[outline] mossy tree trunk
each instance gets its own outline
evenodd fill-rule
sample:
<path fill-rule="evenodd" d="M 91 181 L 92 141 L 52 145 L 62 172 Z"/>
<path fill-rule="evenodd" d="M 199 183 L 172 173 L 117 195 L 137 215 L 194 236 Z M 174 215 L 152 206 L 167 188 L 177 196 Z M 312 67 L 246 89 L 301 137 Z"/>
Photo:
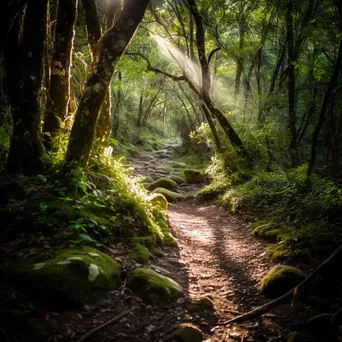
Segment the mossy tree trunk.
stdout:
<path fill-rule="evenodd" d="M 61 129 L 61 125 L 65 120 L 67 116 L 70 97 L 70 74 L 74 34 L 74 28 L 76 20 L 78 0 L 59 0 L 58 4 L 56 29 L 54 41 L 54 50 L 51 65 L 51 70 L 50 85 L 47 102 L 43 131 L 45 135 L 44 139 L 46 147 L 51 149 L 52 145 L 51 138 L 57 136 Z"/>
<path fill-rule="evenodd" d="M 13 80 L 11 77 L 13 69 L 6 69 L 7 75 L 7 84 L 11 82 L 11 86 L 6 89 L 11 106 L 13 121 L 13 132 L 7 165 L 7 170 L 14 173 L 35 174 L 41 171 L 43 164 L 44 150 L 41 137 L 41 114 L 40 109 L 39 94 L 41 87 L 43 72 L 44 43 L 46 31 L 46 21 L 48 0 L 36 0 L 28 2 L 22 24 L 22 33 L 20 41 L 18 43 L 15 55 L 5 57 L 8 66 L 10 57 L 16 69 Z M 19 28 L 20 24 L 16 23 L 14 30 Z"/>
<path fill-rule="evenodd" d="M 101 27 L 99 19 L 95 0 L 82 0 L 82 2 L 85 14 L 87 31 L 88 37 L 88 42 L 90 49 L 92 57 L 94 56 L 95 48 L 102 35 L 101 31 Z M 106 139 L 110 137 L 111 132 L 112 128 L 111 117 L 111 96 L 109 87 L 108 85 L 107 93 L 102 105 L 101 109 L 101 113 L 97 123 L 96 132 L 96 138 L 101 145 Z M 107 8 L 106 25 L 106 29 L 108 29 L 114 24 L 118 17 L 118 15 L 121 10 L 121 2 L 117 0 L 116 1 L 108 0 Z"/>
<path fill-rule="evenodd" d="M 111 98 L 110 83 L 107 90 L 107 94 L 102 105 L 100 116 L 97 124 L 96 133 L 96 137 L 98 140 L 99 144 L 103 143 L 107 139 L 110 137 L 112 129 L 112 122 L 111 118 L 112 104 Z M 121 11 L 122 5 L 120 0 L 107 0 L 107 10 L 106 25 L 106 29 L 108 29 L 114 25 L 117 20 L 119 16 Z"/>
<path fill-rule="evenodd" d="M 94 142 L 96 126 L 100 112 L 101 107 L 106 95 L 115 67 L 134 35 L 138 26 L 142 19 L 149 1 L 150 0 L 140 0 L 139 3 L 131 2 L 126 3 L 116 24 L 106 31 L 98 43 L 95 50 L 90 72 L 79 104 L 71 134 L 67 154 L 67 161 L 76 163 L 82 166 L 86 166 L 89 160 L 92 147 Z"/>

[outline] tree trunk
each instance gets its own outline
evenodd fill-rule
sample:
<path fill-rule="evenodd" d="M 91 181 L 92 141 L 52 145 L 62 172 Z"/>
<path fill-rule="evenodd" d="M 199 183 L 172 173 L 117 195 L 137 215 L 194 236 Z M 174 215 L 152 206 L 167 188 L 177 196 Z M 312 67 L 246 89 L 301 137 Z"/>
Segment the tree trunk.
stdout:
<path fill-rule="evenodd" d="M 236 100 L 240 92 L 240 88 L 241 78 L 243 72 L 244 66 L 244 61 L 242 57 L 241 57 L 243 46 L 244 48 L 245 29 L 245 25 L 246 24 L 242 23 L 239 26 L 239 55 L 237 59 L 236 71 L 235 82 L 234 97 L 234 101 Z"/>
<path fill-rule="evenodd" d="M 96 4 L 95 0 L 82 0 L 83 10 L 84 8 L 85 19 L 87 31 L 88 44 L 89 44 L 90 51 L 93 61 L 93 55 L 97 44 L 102 35 L 101 30 L 100 22 L 98 16 Z"/>
<path fill-rule="evenodd" d="M 210 73 L 208 61 L 206 56 L 205 45 L 205 34 L 203 24 L 203 20 L 201 16 L 198 11 L 196 4 L 194 0 L 188 0 L 189 5 L 189 9 L 195 21 L 196 27 L 196 42 L 198 53 L 198 55 L 202 73 L 202 83 L 200 91 L 199 89 L 200 96 L 203 100 L 210 111 L 217 119 L 223 130 L 231 143 L 238 153 L 243 153 L 243 146 L 242 142 L 227 119 L 219 108 L 216 106 L 211 98 L 210 93 L 211 86 Z"/>
<path fill-rule="evenodd" d="M 143 94 L 140 94 L 139 101 L 138 111 L 137 126 L 138 127 L 140 128 L 142 126 L 143 110 Z"/>
<path fill-rule="evenodd" d="M 289 0 L 287 6 L 286 20 L 287 28 L 287 38 L 288 60 L 288 101 L 289 121 L 290 143 L 291 166 L 294 167 L 298 166 L 299 160 L 297 142 L 296 115 L 296 107 L 295 84 L 295 72 L 294 65 L 295 61 L 294 50 L 293 23 L 292 15 L 293 5 L 293 0 Z"/>
<path fill-rule="evenodd" d="M 106 24 L 106 28 L 108 29 L 114 24 L 115 24 L 119 17 L 123 4 L 122 5 L 122 0 L 107 0 L 107 11 Z"/>
<path fill-rule="evenodd" d="M 215 125 L 213 121 L 210 113 L 208 109 L 204 103 L 202 101 L 201 106 L 201 107 L 205 116 L 207 120 L 212 133 L 213 133 L 215 147 L 217 152 L 220 153 L 222 152 L 222 145 L 216 129 Z"/>
<path fill-rule="evenodd" d="M 286 49 L 284 45 L 281 49 L 275 65 L 274 68 L 271 79 L 270 86 L 265 103 L 263 107 L 259 113 L 258 121 L 259 125 L 262 125 L 265 121 L 269 114 L 271 109 L 270 102 L 270 98 L 274 91 L 275 87 L 276 80 L 278 76 L 280 69 L 281 65 L 283 62 L 285 55 Z"/>
<path fill-rule="evenodd" d="M 67 161 L 77 163 L 82 166 L 86 166 L 89 160 L 95 136 L 95 130 L 101 107 L 103 102 L 116 65 L 127 47 L 143 17 L 149 0 L 140 0 L 139 5 L 134 1 L 126 3 L 116 24 L 106 31 L 100 40 L 96 47 L 93 60 L 88 78 L 79 104 L 71 134 L 67 154 Z"/>
<path fill-rule="evenodd" d="M 68 105 L 70 98 L 70 73 L 74 34 L 74 27 L 76 19 L 78 0 L 59 0 L 57 14 L 57 22 L 54 43 L 54 50 L 51 65 L 51 72 L 50 85 L 46 108 L 43 130 L 44 134 L 45 144 L 48 149 L 52 149 L 52 138 L 57 136 L 66 117 L 68 112 Z"/>
<path fill-rule="evenodd" d="M 312 140 L 311 155 L 311 159 L 309 164 L 308 173 L 308 181 L 312 174 L 316 158 L 317 145 L 318 139 L 319 134 L 324 121 L 325 116 L 328 106 L 330 98 L 332 94 L 337 81 L 338 76 L 341 63 L 342 59 L 342 39 L 340 42 L 338 54 L 331 78 L 329 82 L 327 91 L 325 94 L 322 105 L 320 114 L 319 119 L 315 128 Z"/>
<path fill-rule="evenodd" d="M 13 79 L 14 86 L 8 93 L 12 109 L 13 125 L 13 134 L 8 159 L 7 168 L 8 172 L 28 174 L 29 175 L 41 172 L 43 164 L 44 151 L 41 136 L 41 114 L 40 109 L 39 94 L 41 87 L 43 72 L 44 43 L 46 31 L 46 21 L 48 0 L 37 0 L 28 2 L 25 14 L 22 38 L 18 45 L 17 53 L 11 58 L 17 58 L 16 68 L 20 71 L 20 79 Z M 11 77 L 10 73 L 7 77 Z"/>
<path fill-rule="evenodd" d="M 118 135 L 119 126 L 120 122 L 120 114 L 121 96 L 122 98 L 121 93 L 122 93 L 121 88 L 122 75 L 121 71 L 118 71 L 118 79 L 120 83 L 120 87 L 119 87 L 116 101 L 115 108 L 113 115 L 113 126 L 112 135 L 115 137 L 119 136 Z"/>
<path fill-rule="evenodd" d="M 83 6 L 85 12 L 86 22 L 88 37 L 88 41 L 91 53 L 93 60 L 93 54 L 94 56 L 96 46 L 101 37 L 102 33 L 97 11 L 96 4 L 95 0 L 82 0 Z M 101 113 L 97 123 L 96 132 L 96 137 L 100 146 L 110 136 L 112 128 L 111 115 L 111 94 L 109 87 L 108 85 L 107 93 L 102 105 L 101 109 Z M 107 6 L 106 28 L 109 29 L 115 22 L 121 9 L 121 1 L 117 0 L 113 1 L 109 0 Z"/>

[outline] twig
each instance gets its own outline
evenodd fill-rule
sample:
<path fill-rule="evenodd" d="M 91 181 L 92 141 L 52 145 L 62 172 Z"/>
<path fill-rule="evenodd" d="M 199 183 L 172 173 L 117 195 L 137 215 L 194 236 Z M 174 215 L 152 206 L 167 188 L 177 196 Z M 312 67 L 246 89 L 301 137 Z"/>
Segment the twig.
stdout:
<path fill-rule="evenodd" d="M 296 298 L 305 285 L 324 270 L 334 259 L 342 257 L 342 245 L 341 245 L 321 264 L 304 280 L 297 286 L 290 290 L 285 294 L 262 306 L 256 308 L 246 313 L 241 315 L 222 323 L 218 323 L 217 325 L 227 325 L 232 323 L 245 321 L 250 320 L 256 318 L 269 311 L 279 304 L 290 299 L 294 296 Z"/>
<path fill-rule="evenodd" d="M 120 313 L 116 316 L 110 320 L 98 326 L 87 333 L 84 336 L 77 340 L 77 342 L 82 342 L 84 341 L 96 332 L 100 330 L 108 325 L 117 321 L 131 312 L 134 309 L 130 309 Z"/>

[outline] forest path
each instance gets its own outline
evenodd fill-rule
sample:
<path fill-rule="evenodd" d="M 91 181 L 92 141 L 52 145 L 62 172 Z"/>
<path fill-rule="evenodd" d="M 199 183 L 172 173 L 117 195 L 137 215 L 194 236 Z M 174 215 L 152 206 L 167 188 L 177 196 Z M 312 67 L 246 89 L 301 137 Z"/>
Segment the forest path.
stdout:
<path fill-rule="evenodd" d="M 198 204 L 191 200 L 169 205 L 168 214 L 179 247 L 178 256 L 180 264 L 185 266 L 180 273 L 169 275 L 182 284 L 190 300 L 206 296 L 211 299 L 215 307 L 215 312 L 204 312 L 200 314 L 192 314 L 185 310 L 180 316 L 184 322 L 191 322 L 198 326 L 205 333 L 206 341 L 282 341 L 279 337 L 285 331 L 284 327 L 290 322 L 294 325 L 293 310 L 287 306 L 278 308 L 276 312 L 265 315 L 251 322 L 226 327 L 215 324 L 230 319 L 257 306 L 264 304 L 267 300 L 259 294 L 258 288 L 260 279 L 275 263 L 266 255 L 267 244 L 253 237 L 242 217 L 230 213 L 224 209 L 213 204 Z M 165 165 L 171 165 L 172 152 L 173 146 L 168 146 L 157 153 L 156 157 L 150 158 L 151 153 L 144 154 L 142 164 L 138 158 L 135 165 L 137 173 L 147 175 L 153 179 L 170 176 Z M 203 184 L 194 186 L 184 185 L 179 189 L 181 193 L 194 195 Z M 165 263 L 161 260 L 161 266 L 165 267 Z"/>

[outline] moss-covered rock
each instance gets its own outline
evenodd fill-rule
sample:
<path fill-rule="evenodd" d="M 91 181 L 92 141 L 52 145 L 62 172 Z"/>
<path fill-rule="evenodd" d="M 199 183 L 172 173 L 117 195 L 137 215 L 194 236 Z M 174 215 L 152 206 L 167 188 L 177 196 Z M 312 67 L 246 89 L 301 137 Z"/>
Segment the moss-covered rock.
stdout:
<path fill-rule="evenodd" d="M 144 246 L 141 244 L 137 242 L 134 242 L 133 245 L 132 249 L 129 255 L 131 259 L 139 263 L 144 264 L 149 260 L 150 256 L 149 250 Z"/>
<path fill-rule="evenodd" d="M 207 297 L 203 297 L 201 298 L 193 299 L 191 303 L 188 308 L 189 311 L 199 313 L 206 311 L 212 311 L 214 310 L 214 306 L 212 301 Z"/>
<path fill-rule="evenodd" d="M 151 185 L 149 184 L 153 183 L 154 179 L 152 177 L 148 176 L 144 176 L 143 183 L 147 185 Z"/>
<path fill-rule="evenodd" d="M 164 236 L 164 245 L 166 246 L 177 247 L 178 245 L 177 241 L 173 235 L 169 232 L 163 232 Z"/>
<path fill-rule="evenodd" d="M 158 206 L 164 210 L 167 210 L 168 208 L 168 202 L 164 195 L 160 193 L 153 193 L 148 199 L 153 205 Z"/>
<path fill-rule="evenodd" d="M 156 193 L 161 194 L 166 198 L 169 203 L 173 203 L 178 202 L 183 200 L 184 198 L 183 196 L 175 192 L 162 188 L 157 188 L 153 190 L 153 193 Z"/>
<path fill-rule="evenodd" d="M 82 304 L 89 303 L 101 297 L 104 293 L 120 286 L 120 265 L 109 256 L 93 248 L 85 247 L 82 249 L 66 249 L 58 251 L 53 258 L 37 262 L 28 262 L 23 265 L 19 265 L 14 272 L 14 276 L 20 281 L 20 285 L 31 289 L 42 297 L 48 297 L 50 301 L 55 302 L 63 301 L 78 304 Z"/>
<path fill-rule="evenodd" d="M 184 184 L 185 182 L 185 180 L 180 176 L 175 175 L 171 175 L 170 178 L 170 179 L 174 181 L 179 185 Z"/>
<path fill-rule="evenodd" d="M 260 285 L 260 292 L 269 298 L 275 298 L 280 296 L 284 294 L 296 286 L 306 278 L 306 275 L 302 271 L 297 268 L 291 266 L 283 265 L 279 265 L 272 268 L 267 275 L 262 278 Z"/>
<path fill-rule="evenodd" d="M 156 305 L 174 301 L 182 295 L 182 289 L 180 285 L 170 278 L 161 275 L 149 268 L 137 268 L 129 278 L 127 282 L 127 286 L 136 294 L 140 297 L 147 303 L 154 304 Z"/>
<path fill-rule="evenodd" d="M 169 190 L 176 190 L 178 186 L 176 182 L 171 179 L 167 178 L 159 178 L 148 186 L 148 190 L 151 191 L 155 190 L 157 188 L 163 188 Z"/>
<path fill-rule="evenodd" d="M 204 182 L 204 178 L 200 171 L 194 170 L 185 170 L 184 172 L 184 176 L 187 183 L 190 184 L 202 183 Z"/>
<path fill-rule="evenodd" d="M 180 323 L 172 333 L 172 337 L 175 341 L 182 342 L 202 342 L 204 337 L 202 332 L 199 328 L 192 324 L 188 323 L 182 323 L 181 325 Z"/>

